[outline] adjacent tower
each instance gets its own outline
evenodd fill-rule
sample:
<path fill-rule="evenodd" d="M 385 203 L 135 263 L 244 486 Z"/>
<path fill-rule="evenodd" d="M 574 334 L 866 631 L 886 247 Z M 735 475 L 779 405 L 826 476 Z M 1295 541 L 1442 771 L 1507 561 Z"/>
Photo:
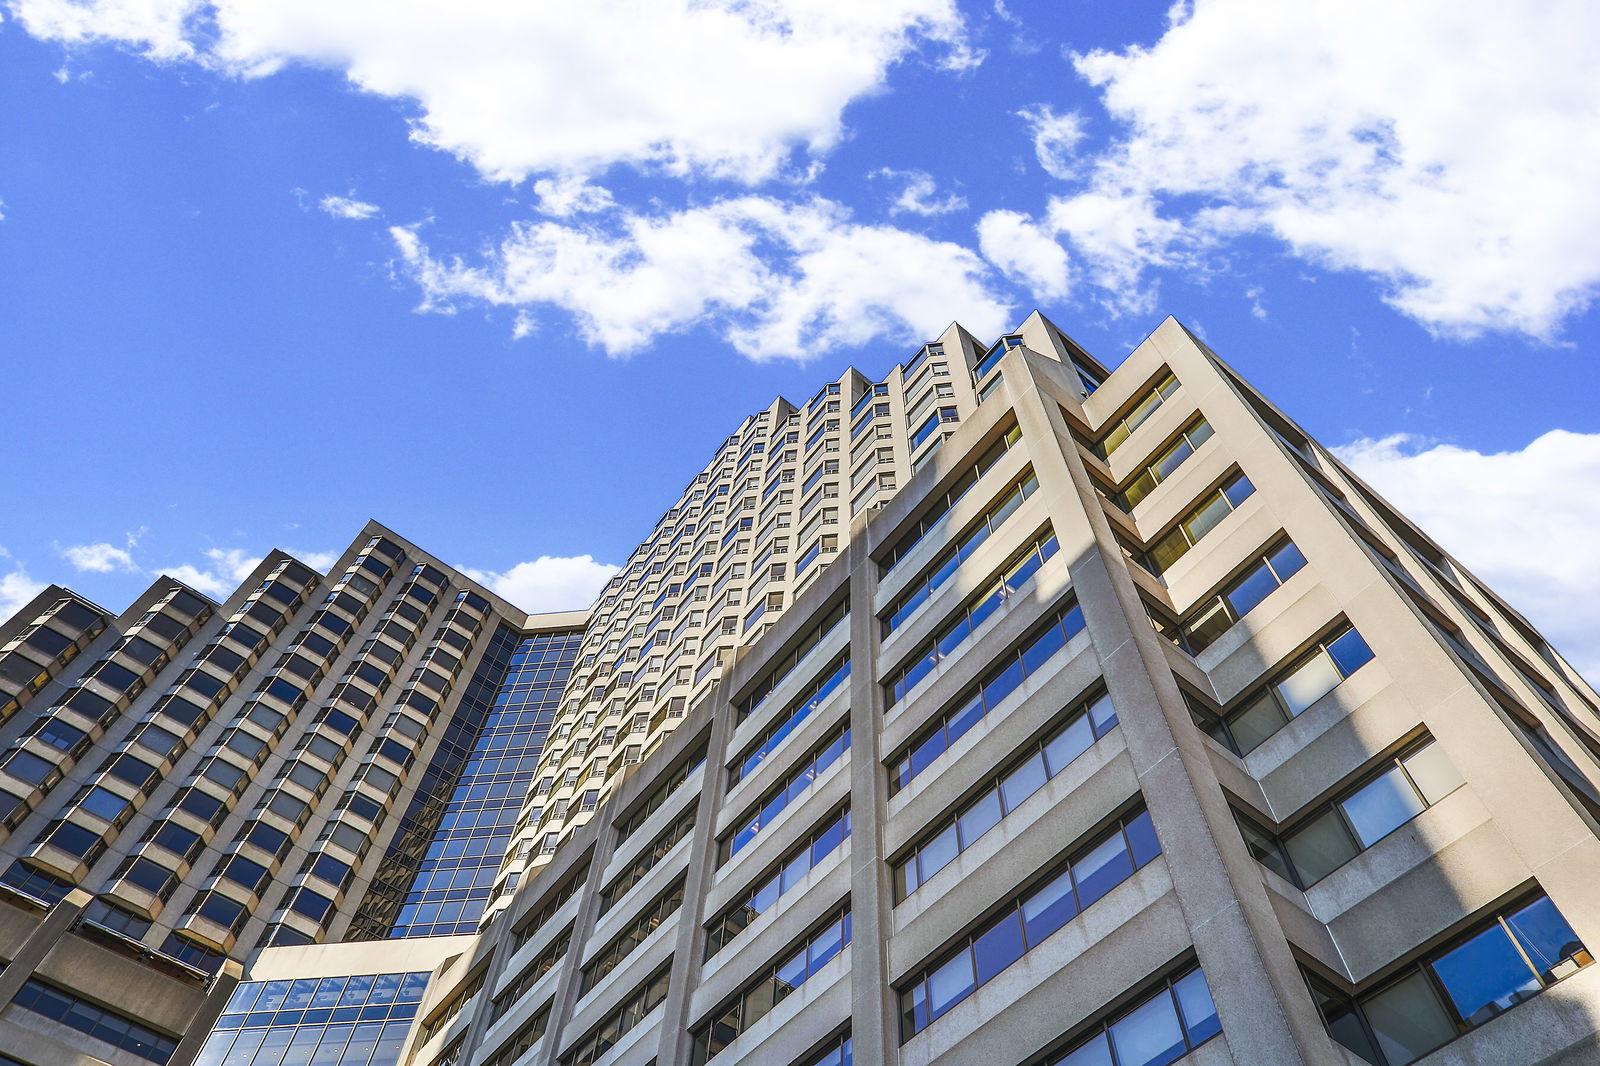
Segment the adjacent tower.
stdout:
<path fill-rule="evenodd" d="M 324 576 L 282 553 L 272 553 L 223 604 L 166 577 L 117 617 L 61 588 L 49 588 L 0 631 L 0 826 L 0 890 L 23 912 L 74 916 L 72 943 L 87 940 L 95 950 L 155 968 L 171 980 L 167 1028 L 201 1025 L 217 974 L 263 945 L 474 932 L 484 912 L 555 709 L 574 662 L 586 615 L 529 616 L 391 532 L 372 523 Z M 47 994 L 65 993 L 91 978 L 71 965 L 52 979 L 30 978 Z"/>

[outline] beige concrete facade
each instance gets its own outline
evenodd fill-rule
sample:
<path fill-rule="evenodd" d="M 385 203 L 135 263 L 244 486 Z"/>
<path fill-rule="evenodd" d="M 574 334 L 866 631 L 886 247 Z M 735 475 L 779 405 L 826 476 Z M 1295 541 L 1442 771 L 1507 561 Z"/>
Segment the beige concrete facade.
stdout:
<path fill-rule="evenodd" d="M 1358 1001 L 1367 1039 L 1385 1025 L 1385 997 L 1409 980 L 1455 996 L 1434 965 L 1534 899 L 1558 912 L 1579 945 L 1524 993 L 1480 1011 L 1420 1059 L 1385 1044 L 1390 1064 L 1600 1062 L 1600 972 L 1583 949 L 1600 942 L 1597 696 L 1524 621 L 1169 319 L 1086 399 L 1072 344 L 1038 315 L 1018 330 L 1025 343 L 971 384 L 985 396 L 940 450 L 883 508 L 857 516 L 836 560 L 802 590 L 762 639 L 742 649 L 647 761 L 612 781 L 610 800 L 517 895 L 476 946 L 437 974 L 422 1012 L 433 1032 L 407 1049 L 410 1063 L 643 1066 L 697 1062 L 694 1039 L 809 937 L 843 905 L 851 911 L 852 943 L 730 1039 L 711 1061 L 806 1066 L 848 1034 L 856 1063 L 1035 1066 L 1120 1026 L 1198 964 L 1213 1001 L 1221 1033 L 1193 1042 L 1183 1064 L 1357 1064 L 1363 1058 L 1332 1037 L 1312 985 Z M 1107 830 L 1145 811 L 1161 851 L 929 1023 L 903 1028 L 900 996 Z M 1099 691 L 1114 705 L 1118 722 L 901 900 L 894 868 L 950 816 L 964 817 L 990 781 Z M 1372 783 L 1421 751 L 1409 781 L 1447 781 L 1398 823 L 1301 887 L 1254 857 L 1241 818 L 1286 841 L 1357 803 Z M 890 793 L 901 755 L 1070 601 L 1084 624 L 904 787 Z M 1048 523 L 1060 547 L 897 702 L 894 681 Z M 852 832 L 708 959 L 708 931 L 835 812 L 849 810 Z M 1305 563 L 1191 652 L 1173 638 L 1287 538 Z M 885 618 L 1027 469 L 1039 486 L 889 634 Z M 1021 437 L 892 568 L 884 565 L 911 530 L 1013 424 Z M 1212 432 L 1127 511 L 1111 502 L 1200 415 Z M 746 717 L 747 698 L 841 602 L 850 609 Z M 785 780 L 806 781 L 731 858 L 724 844 Z M 1294 713 L 1243 741 L 1247 712 L 1269 688 Z M 735 781 L 733 768 L 798 705 L 810 708 L 754 768 Z M 1177 527 L 1200 531 L 1157 575 L 1138 560 Z M 793 777 L 847 722 L 848 752 L 811 777 Z M 839 656 L 849 655 L 850 678 L 812 706 L 803 697 Z M 1199 514 L 1240 473 L 1255 491 Z M 1105 459 L 1106 434 L 1133 411 L 1138 423 Z M 1352 627 L 1369 657 L 1332 643 Z M 597 981 L 584 976 L 603 957 L 610 969 Z M 682 902 L 661 916 L 662 892 Z M 1316 670 L 1335 672 L 1306 692 Z"/>

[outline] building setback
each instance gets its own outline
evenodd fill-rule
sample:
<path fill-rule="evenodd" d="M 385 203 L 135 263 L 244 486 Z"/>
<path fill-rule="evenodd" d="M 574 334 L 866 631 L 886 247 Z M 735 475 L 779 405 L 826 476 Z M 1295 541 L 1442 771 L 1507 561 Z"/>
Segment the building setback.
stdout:
<path fill-rule="evenodd" d="M 798 411 L 781 403 L 742 426 L 602 597 L 580 644 L 543 756 L 512 755 L 530 783 L 490 899 L 473 872 L 481 933 L 346 944 L 350 931 L 460 933 L 466 920 L 398 888 L 488 868 L 388 843 L 379 869 L 413 858 L 313 930 L 270 902 L 244 928 L 295 929 L 300 944 L 268 948 L 189 989 L 190 1019 L 167 986 L 125 991 L 83 968 L 106 936 L 72 920 L 101 888 L 46 847 L 57 819 L 98 825 L 32 792 L 4 847 L 45 885 L 0 873 L 15 890 L 0 910 L 0 1058 L 47 1066 L 45 1039 L 118 1066 L 154 1061 L 213 1066 L 644 1066 L 982 1063 L 986 1066 L 1600 1062 L 1600 981 L 1589 951 L 1599 940 L 1600 699 L 1525 622 L 1170 318 L 1110 375 L 1039 314 L 988 349 L 957 329 L 945 335 L 953 413 L 919 439 L 918 359 L 889 377 L 890 412 L 879 416 L 877 383 L 852 372 Z M 61 703 L 52 695 L 166 599 L 156 591 L 118 620 L 84 604 L 12 668 L 24 628 L 0 628 L 0 698 L 16 690 L 1 741 Z M 806 492 L 870 469 L 867 451 L 806 482 L 883 416 L 895 483 L 826 530 Z M 462 831 L 478 764 L 465 764 L 438 816 L 402 838 L 433 841 Z M 469 670 L 509 701 L 513 657 L 479 629 Z M 83 1035 L 107 1009 L 159 1043 L 136 1051 Z M 465 747 L 509 751 L 518 729 L 484 726 Z M 760 502 L 787 469 L 806 487 L 782 503 Z M 311 886 L 305 872 L 270 878 L 275 900 Z"/>
<path fill-rule="evenodd" d="M 950 434 L 980 403 L 970 369 L 987 357 L 984 343 L 956 324 L 876 382 L 853 368 L 798 407 L 782 399 L 746 419 L 694 478 L 601 594 L 584 637 L 581 657 L 565 695 L 519 829 L 516 847 L 501 875 L 502 891 L 544 862 L 606 801 L 618 778 L 607 771 L 636 763 L 660 744 L 692 706 L 710 691 L 737 650 L 757 642 L 850 539 L 854 517 L 879 507 L 919 470 L 934 460 Z"/>

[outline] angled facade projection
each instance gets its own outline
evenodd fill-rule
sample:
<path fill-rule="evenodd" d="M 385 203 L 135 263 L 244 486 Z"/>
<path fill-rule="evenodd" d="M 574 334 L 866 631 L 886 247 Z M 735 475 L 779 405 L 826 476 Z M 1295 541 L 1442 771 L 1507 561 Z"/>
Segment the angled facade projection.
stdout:
<path fill-rule="evenodd" d="M 990 346 L 955 328 L 878 381 L 852 371 L 798 408 L 781 401 L 740 425 L 586 615 L 531 619 L 377 526 L 324 578 L 279 555 L 223 605 L 164 581 L 119 618 L 55 588 L 0 631 L 1 785 L 11 797 L 0 880 L 0 1053 L 28 1066 L 67 1061 L 225 1066 L 647 1066 L 992 1063 L 1001 1066 L 1599 1062 L 1600 698 L 1520 617 L 1171 319 L 1110 372 L 1037 314 Z M 322 674 L 292 664 L 330 607 L 349 625 Z M 217 646 L 244 657 L 208 703 L 184 694 Z M 397 657 L 388 674 L 361 673 L 378 644 Z M 286 834 L 278 853 L 253 838 L 259 824 Z M 201 707 L 168 724 L 172 695 Z M 247 905 L 234 926 L 214 897 Z M 222 806 L 185 807 L 195 789 Z"/>

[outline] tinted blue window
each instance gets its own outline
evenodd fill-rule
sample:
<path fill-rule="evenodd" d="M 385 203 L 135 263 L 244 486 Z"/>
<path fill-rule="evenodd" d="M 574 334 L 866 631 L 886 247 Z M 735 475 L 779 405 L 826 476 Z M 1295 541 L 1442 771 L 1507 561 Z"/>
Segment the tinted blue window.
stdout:
<path fill-rule="evenodd" d="M 1373 658 L 1373 653 L 1356 630 L 1350 629 L 1328 645 L 1328 651 L 1343 676 L 1347 677 Z"/>
<path fill-rule="evenodd" d="M 1280 581 L 1285 581 L 1299 571 L 1305 565 L 1306 561 L 1303 555 L 1294 543 L 1288 542 L 1269 556 L 1270 562 Z"/>
<path fill-rule="evenodd" d="M 1559 963 L 1584 950 L 1581 941 L 1547 896 L 1540 899 L 1507 917 L 1506 921 L 1521 946 L 1545 980 L 1553 980 L 1552 969 Z"/>
<path fill-rule="evenodd" d="M 1265 563 L 1261 563 L 1244 576 L 1234 588 L 1228 592 L 1226 598 L 1236 613 L 1241 616 L 1249 612 L 1278 587 L 1279 582 L 1277 578 Z"/>
<path fill-rule="evenodd" d="M 1505 929 L 1497 923 L 1434 962 L 1432 968 L 1440 980 L 1459 1016 L 1470 1024 L 1480 1024 L 1540 991 L 1540 984 L 1523 960 Z"/>
<path fill-rule="evenodd" d="M 1111 1039 L 1116 1051 L 1118 1066 L 1164 1066 L 1187 1053 L 1187 1044 L 1171 996 L 1162 994 L 1144 1003 L 1110 1026 Z"/>
<path fill-rule="evenodd" d="M 1144 811 L 1125 825 L 1131 849 L 1134 865 L 1140 868 L 1162 852 L 1148 812 Z"/>
<path fill-rule="evenodd" d="M 992 927 L 975 938 L 973 947 L 978 985 L 985 983 L 1022 956 L 1026 949 L 1023 936 L 1021 917 L 1019 911 L 1011 911 Z"/>
<path fill-rule="evenodd" d="M 1123 835 L 1119 832 L 1107 839 L 1073 864 L 1073 873 L 1081 906 L 1086 907 L 1096 901 L 1131 874 L 1133 867 Z"/>

